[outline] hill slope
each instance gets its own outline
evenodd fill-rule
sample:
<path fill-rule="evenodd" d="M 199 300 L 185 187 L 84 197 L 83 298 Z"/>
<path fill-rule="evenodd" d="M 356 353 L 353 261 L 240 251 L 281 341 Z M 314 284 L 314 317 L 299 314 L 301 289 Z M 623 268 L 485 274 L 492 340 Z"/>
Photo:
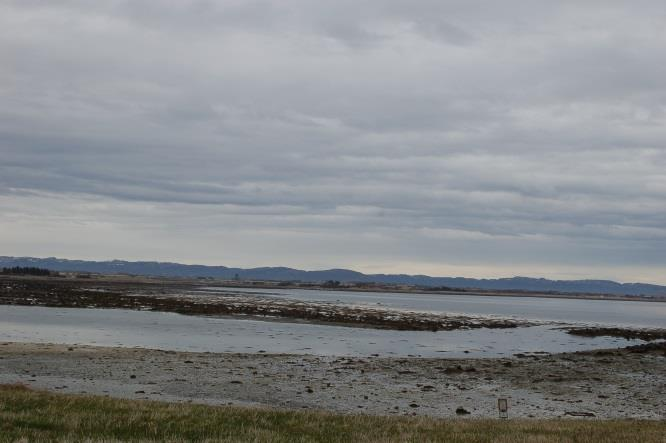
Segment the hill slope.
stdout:
<path fill-rule="evenodd" d="M 540 278 L 519 277 L 496 279 L 479 279 L 456 277 L 434 277 L 423 275 L 389 274 L 367 274 L 345 269 L 334 269 L 315 271 L 307 271 L 284 267 L 265 267 L 246 269 L 221 266 L 190 265 L 166 262 L 134 262 L 117 260 L 109 261 L 94 261 L 72 260 L 53 258 L 13 257 L 0 256 L 0 267 L 25 266 L 32 266 L 58 271 L 72 271 L 102 273 L 116 273 L 157 276 L 180 277 L 210 277 L 226 279 L 232 279 L 237 275 L 243 279 L 286 281 L 319 282 L 334 280 L 342 282 L 366 282 L 419 285 L 432 287 L 443 286 L 454 288 L 470 288 L 496 290 L 513 290 L 600 293 L 623 295 L 657 295 L 666 296 L 666 286 L 638 283 L 620 283 L 608 280 L 551 280 Z"/>

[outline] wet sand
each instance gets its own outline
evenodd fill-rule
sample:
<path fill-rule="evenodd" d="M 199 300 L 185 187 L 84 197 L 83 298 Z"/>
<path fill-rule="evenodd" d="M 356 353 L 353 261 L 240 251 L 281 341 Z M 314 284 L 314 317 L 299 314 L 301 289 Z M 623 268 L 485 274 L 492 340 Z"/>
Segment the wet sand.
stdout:
<path fill-rule="evenodd" d="M 509 397 L 511 417 L 577 417 L 666 419 L 666 344 L 658 343 L 629 349 L 545 355 L 541 354 L 519 355 L 512 358 L 490 359 L 358 358 L 345 358 L 271 354 L 234 354 L 192 353 L 138 349 L 20 343 L 1 343 L 0 348 L 0 383 L 23 383 L 35 388 L 70 393 L 105 395 L 119 397 L 218 404 L 253 405 L 297 409 L 320 409 L 343 413 L 360 413 L 378 415 L 425 415 L 441 417 L 497 417 L 496 402 L 498 397 Z"/>

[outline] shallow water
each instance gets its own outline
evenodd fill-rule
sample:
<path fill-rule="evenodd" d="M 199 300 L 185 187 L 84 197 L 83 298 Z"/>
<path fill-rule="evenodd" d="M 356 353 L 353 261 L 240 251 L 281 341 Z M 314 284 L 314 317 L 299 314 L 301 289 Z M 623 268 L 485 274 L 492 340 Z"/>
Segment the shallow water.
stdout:
<path fill-rule="evenodd" d="M 202 289 L 208 293 L 223 292 L 227 291 L 252 293 L 258 295 L 274 296 L 307 301 L 323 301 L 376 306 L 381 306 L 394 309 L 453 314 L 505 317 L 533 320 L 566 322 L 567 323 L 660 328 L 666 327 L 666 302 L 643 302 L 635 301 L 568 299 L 536 297 L 481 296 L 446 294 L 416 294 L 377 292 L 330 291 L 295 289 L 268 289 L 209 287 Z"/>
<path fill-rule="evenodd" d="M 525 328 L 430 332 L 414 331 L 395 331 L 308 324 L 191 316 L 169 313 L 112 309 L 87 309 L 16 306 L 0 306 L 0 341 L 30 342 L 152 348 L 167 350 L 201 352 L 256 352 L 351 356 L 491 357 L 508 356 L 516 353 L 535 352 L 559 352 L 617 347 L 643 343 L 639 340 L 628 340 L 607 337 L 589 338 L 572 336 L 552 326 L 541 326 Z"/>

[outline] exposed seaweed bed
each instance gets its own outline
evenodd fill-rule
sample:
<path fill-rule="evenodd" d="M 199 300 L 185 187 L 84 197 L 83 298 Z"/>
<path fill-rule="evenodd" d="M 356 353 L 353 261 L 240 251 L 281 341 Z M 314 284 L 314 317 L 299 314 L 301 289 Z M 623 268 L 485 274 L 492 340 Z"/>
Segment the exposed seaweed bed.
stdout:
<path fill-rule="evenodd" d="M 481 317 L 444 315 L 383 309 L 364 306 L 353 306 L 322 302 L 307 302 L 278 298 L 256 296 L 245 293 L 208 294 L 195 291 L 197 286 L 179 283 L 158 284 L 150 283 L 87 282 L 53 279 L 5 279 L 0 290 L 0 304 L 74 308 L 112 308 L 171 312 L 189 315 L 266 317 L 274 319 L 300 320 L 337 325 L 383 329 L 422 331 L 439 331 L 484 328 L 513 328 L 521 326 L 529 326 L 535 323 L 519 320 Z"/>
<path fill-rule="evenodd" d="M 567 327 L 566 330 L 569 334 L 588 337 L 608 336 L 624 338 L 629 340 L 634 339 L 638 339 L 647 341 L 662 340 L 666 340 L 666 329 L 634 329 L 614 327 Z"/>
<path fill-rule="evenodd" d="M 238 292 L 210 293 L 199 291 L 202 284 L 192 280 L 164 279 L 149 279 L 128 277 L 119 279 L 76 279 L 0 276 L 0 305 L 13 305 L 76 308 L 110 308 L 170 312 L 188 315 L 253 317 L 275 321 L 301 321 L 342 326 L 411 331 L 444 331 L 485 328 L 514 328 L 534 325 L 538 322 L 515 319 L 449 315 L 406 311 L 366 306 L 355 306 L 324 302 L 309 302 Z M 570 334 L 589 337 L 608 336 L 649 341 L 666 340 L 666 329 L 647 329 L 612 327 L 566 325 L 561 328 Z"/>

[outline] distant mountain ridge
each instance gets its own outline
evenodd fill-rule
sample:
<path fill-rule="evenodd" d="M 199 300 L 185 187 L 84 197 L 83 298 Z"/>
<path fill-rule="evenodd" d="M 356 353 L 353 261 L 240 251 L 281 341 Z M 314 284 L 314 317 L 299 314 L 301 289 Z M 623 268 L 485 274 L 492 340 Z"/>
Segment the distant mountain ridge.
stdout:
<path fill-rule="evenodd" d="M 56 271 L 72 271 L 108 274 L 126 274 L 173 277 L 209 277 L 225 279 L 232 279 L 237 275 L 243 279 L 283 281 L 322 282 L 333 280 L 343 282 L 356 282 L 417 285 L 433 287 L 445 286 L 455 288 L 499 290 L 515 290 L 545 292 L 551 291 L 560 292 L 599 293 L 622 295 L 635 295 L 666 296 L 666 286 L 641 283 L 620 283 L 608 280 L 551 280 L 540 278 L 518 277 L 494 279 L 480 279 L 457 277 L 434 277 L 423 275 L 389 274 L 367 274 L 345 269 L 334 269 L 315 271 L 307 271 L 284 267 L 265 267 L 246 269 L 221 266 L 193 265 L 165 262 L 141 261 L 134 262 L 118 260 L 106 261 L 93 261 L 46 258 L 0 256 L 0 268 L 17 266 L 45 268 Z"/>

